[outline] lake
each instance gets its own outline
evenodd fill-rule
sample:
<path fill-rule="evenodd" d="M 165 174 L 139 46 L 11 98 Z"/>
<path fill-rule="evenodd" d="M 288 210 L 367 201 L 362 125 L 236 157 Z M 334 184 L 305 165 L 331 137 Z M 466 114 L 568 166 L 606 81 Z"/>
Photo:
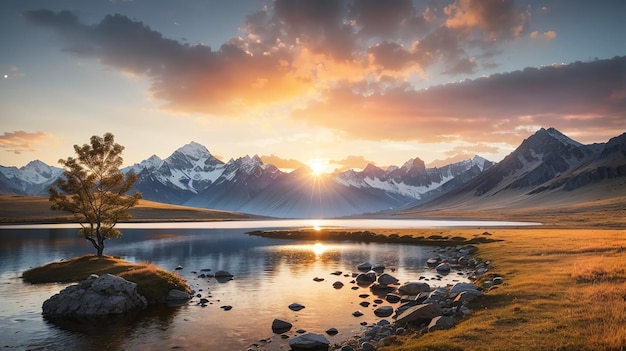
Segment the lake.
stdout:
<path fill-rule="evenodd" d="M 516 225 L 534 225 L 538 223 L 466 221 L 379 220 L 273 220 L 267 221 L 181 223 L 131 223 L 119 225 L 124 235 L 119 239 L 108 240 L 105 254 L 118 256 L 132 262 L 148 261 L 169 270 L 182 266 L 177 272 L 186 279 L 196 292 L 211 302 L 205 307 L 199 306 L 197 297 L 181 307 L 151 307 L 141 312 L 121 318 L 111 318 L 107 325 L 56 325 L 43 319 L 41 315 L 41 305 L 47 299 L 69 284 L 30 285 L 22 282 L 21 275 L 24 270 L 58 260 L 94 253 L 93 247 L 85 240 L 76 235 L 77 225 L 50 225 L 0 226 L 0 347 L 9 350 L 35 349 L 60 350 L 148 350 L 163 349 L 246 350 L 250 347 L 259 350 L 287 350 L 287 341 L 271 331 L 272 322 L 276 317 L 293 323 L 293 328 L 286 335 L 295 337 L 299 329 L 322 334 L 331 327 L 338 328 L 339 334 L 326 337 L 333 343 L 338 343 L 362 330 L 361 322 L 374 323 L 381 319 L 373 314 L 375 296 L 360 299 L 359 294 L 370 293 L 368 288 L 353 289 L 351 273 L 357 272 L 356 265 L 363 262 L 386 265 L 385 271 L 403 282 L 423 279 L 433 286 L 443 286 L 467 279 L 468 272 L 455 271 L 441 278 L 424 264 L 428 258 L 436 255 L 437 248 L 395 244 L 339 242 L 296 241 L 249 236 L 245 232 L 264 229 L 333 227 L 342 228 L 431 228 L 457 226 L 481 227 Z M 224 269 L 235 275 L 233 280 L 221 284 L 212 278 L 199 278 L 200 273 L 209 273 Z M 295 312 L 287 307 L 294 302 L 304 305 L 305 309 Z M 331 285 L 336 281 L 344 282 L 344 288 L 336 289 Z M 365 313 L 360 317 L 351 316 L 356 309 Z M 359 306 L 362 301 L 373 303 L 367 307 Z M 225 305 L 234 307 L 227 311 L 219 307 Z M 337 271 L 345 273 L 339 276 L 330 274 Z M 385 301 L 381 305 L 398 306 Z M 320 282 L 313 281 L 316 277 L 325 279 Z"/>

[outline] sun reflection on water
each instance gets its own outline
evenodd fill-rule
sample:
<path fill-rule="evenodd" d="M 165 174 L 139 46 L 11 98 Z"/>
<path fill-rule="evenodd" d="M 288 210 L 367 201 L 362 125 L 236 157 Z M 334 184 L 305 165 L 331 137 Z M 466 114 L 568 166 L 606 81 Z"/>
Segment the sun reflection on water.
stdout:
<path fill-rule="evenodd" d="M 316 257 L 316 258 L 321 256 L 326 250 L 326 247 L 321 243 L 315 243 L 312 248 L 313 251 Z"/>

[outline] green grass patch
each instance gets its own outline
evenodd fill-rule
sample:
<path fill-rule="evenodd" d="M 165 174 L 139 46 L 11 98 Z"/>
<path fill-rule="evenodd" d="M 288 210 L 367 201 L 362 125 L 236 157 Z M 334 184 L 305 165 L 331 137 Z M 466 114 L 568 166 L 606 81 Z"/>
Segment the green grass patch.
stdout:
<path fill-rule="evenodd" d="M 83 280 L 92 274 L 114 274 L 137 284 L 138 293 L 146 297 L 149 303 L 156 303 L 163 302 L 164 298 L 171 289 L 177 289 L 191 293 L 191 290 L 184 279 L 177 274 L 164 270 L 151 263 L 134 264 L 112 256 L 99 257 L 95 255 L 86 255 L 64 261 L 51 263 L 43 266 L 30 269 L 24 272 L 22 276 L 24 281 L 35 284 L 56 282 L 61 283 L 78 282 Z"/>

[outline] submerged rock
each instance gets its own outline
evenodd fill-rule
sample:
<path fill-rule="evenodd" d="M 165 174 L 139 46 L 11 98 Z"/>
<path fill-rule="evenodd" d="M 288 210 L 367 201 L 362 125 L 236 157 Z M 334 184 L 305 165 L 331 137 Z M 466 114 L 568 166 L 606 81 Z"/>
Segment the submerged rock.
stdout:
<path fill-rule="evenodd" d="M 292 327 L 292 323 L 282 320 L 278 319 L 274 319 L 273 323 L 272 324 L 272 331 L 277 334 L 281 334 L 286 332 L 290 330 Z"/>

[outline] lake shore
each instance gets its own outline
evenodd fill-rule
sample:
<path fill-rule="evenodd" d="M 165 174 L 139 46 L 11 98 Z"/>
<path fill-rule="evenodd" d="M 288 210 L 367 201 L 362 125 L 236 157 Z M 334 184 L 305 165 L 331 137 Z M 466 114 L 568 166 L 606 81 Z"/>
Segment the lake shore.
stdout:
<path fill-rule="evenodd" d="M 376 229 L 368 229 L 383 241 L 405 236 L 426 238 L 436 236 L 469 240 L 478 237 L 488 237 L 496 241 L 476 244 L 480 250 L 473 256 L 492 263 L 491 273 L 504 277 L 504 283 L 468 305 L 472 311 L 472 315 L 459 321 L 454 328 L 422 335 L 415 329 L 402 336 L 394 336 L 382 350 L 470 350 L 478 348 L 485 350 L 524 349 L 596 350 L 622 350 L 626 344 L 626 261 L 623 256 L 626 251 L 626 208 L 624 200 L 614 199 L 569 205 L 527 209 L 478 209 L 471 211 L 437 210 L 403 214 L 393 218 L 451 218 L 542 222 L 542 226 L 498 228 Z M 175 212 L 169 212 L 159 209 L 155 212 L 148 207 L 145 212 L 161 222 L 176 220 Z M 207 213 L 191 216 L 194 220 L 206 220 L 211 217 Z M 44 198 L 37 198 L 40 208 L 47 205 Z M 344 230 L 350 232 L 362 232 L 363 227 Z M 14 197 L 8 202 L 17 208 Z M 29 213 L 27 205 L 21 215 Z"/>

